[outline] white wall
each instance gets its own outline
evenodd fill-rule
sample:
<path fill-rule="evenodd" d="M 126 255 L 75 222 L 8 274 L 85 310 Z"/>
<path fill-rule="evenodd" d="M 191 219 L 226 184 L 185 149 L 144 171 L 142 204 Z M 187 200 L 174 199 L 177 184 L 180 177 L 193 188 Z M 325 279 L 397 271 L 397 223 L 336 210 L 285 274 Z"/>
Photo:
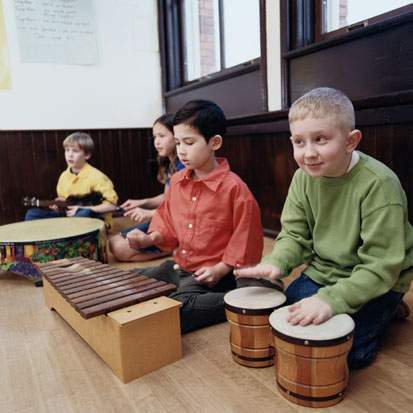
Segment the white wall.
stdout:
<path fill-rule="evenodd" d="M 154 119 L 162 113 L 160 57 L 158 45 L 157 0 L 93 0 L 95 13 L 96 31 L 99 54 L 99 64 L 92 66 L 86 66 L 24 63 L 20 61 L 19 49 L 14 12 L 13 0 L 3 0 L 12 86 L 10 90 L 0 90 L 0 130 L 48 129 L 76 129 L 146 127 L 151 126 Z"/>
<path fill-rule="evenodd" d="M 268 107 L 269 111 L 281 110 L 282 106 L 281 91 L 281 57 L 280 20 L 280 0 L 266 0 L 266 32 L 267 42 L 266 46 L 267 50 L 267 77 L 268 99 Z"/>

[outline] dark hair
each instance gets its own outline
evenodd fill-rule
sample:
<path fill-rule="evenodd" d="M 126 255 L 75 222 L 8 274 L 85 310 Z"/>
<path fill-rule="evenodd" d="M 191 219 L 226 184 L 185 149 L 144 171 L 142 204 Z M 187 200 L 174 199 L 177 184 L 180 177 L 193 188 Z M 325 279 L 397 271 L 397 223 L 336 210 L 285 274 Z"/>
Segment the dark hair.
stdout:
<path fill-rule="evenodd" d="M 158 171 L 157 175 L 157 179 L 161 184 L 165 184 L 167 181 L 169 176 L 176 172 L 176 167 L 175 162 L 171 163 L 169 157 L 162 157 L 157 154 Z M 170 113 L 167 113 L 157 118 L 153 123 L 153 127 L 157 123 L 161 124 L 167 128 L 173 134 L 173 123 L 174 115 Z M 176 149 L 175 154 L 176 156 Z"/>
<path fill-rule="evenodd" d="M 173 125 L 184 124 L 188 125 L 198 130 L 207 142 L 212 137 L 216 135 L 224 136 L 226 129 L 226 118 L 221 108 L 213 102 L 205 100 L 193 100 L 186 103 L 182 108 L 177 111 L 173 120 Z"/>
<path fill-rule="evenodd" d="M 171 131 L 173 134 L 173 125 L 174 115 L 171 113 L 167 113 L 157 118 L 153 123 L 154 126 L 156 123 L 160 123 L 161 124 Z"/>

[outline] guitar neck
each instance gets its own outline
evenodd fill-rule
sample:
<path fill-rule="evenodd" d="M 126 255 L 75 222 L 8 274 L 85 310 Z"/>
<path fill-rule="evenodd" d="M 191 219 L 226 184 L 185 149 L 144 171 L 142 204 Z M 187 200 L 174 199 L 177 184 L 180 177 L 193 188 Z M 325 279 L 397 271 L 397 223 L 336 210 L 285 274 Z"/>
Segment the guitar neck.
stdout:
<path fill-rule="evenodd" d="M 60 208 L 66 208 L 69 204 L 69 203 L 65 201 L 47 200 L 43 200 L 37 199 L 34 206 L 39 207 L 48 207 L 52 205 L 56 205 Z"/>

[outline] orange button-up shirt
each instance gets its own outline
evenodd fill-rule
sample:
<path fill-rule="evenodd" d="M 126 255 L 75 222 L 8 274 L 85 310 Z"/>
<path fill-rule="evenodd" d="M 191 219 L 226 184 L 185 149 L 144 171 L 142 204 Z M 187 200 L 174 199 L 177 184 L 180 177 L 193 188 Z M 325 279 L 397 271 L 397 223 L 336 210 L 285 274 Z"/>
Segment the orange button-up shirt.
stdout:
<path fill-rule="evenodd" d="M 215 265 L 221 261 L 230 266 L 243 265 L 254 265 L 260 261 L 263 247 L 263 232 L 259 206 L 245 183 L 234 173 L 230 171 L 228 161 L 223 158 L 217 158 L 218 166 L 204 178 L 197 180 L 193 179 L 191 170 L 185 169 L 174 174 L 171 179 L 170 187 L 165 196 L 165 200 L 157 210 L 150 224 L 149 232 L 159 231 L 162 235 L 162 244 L 156 244 L 160 248 L 166 250 L 175 250 L 175 262 L 184 270 L 193 272 L 202 267 Z"/>

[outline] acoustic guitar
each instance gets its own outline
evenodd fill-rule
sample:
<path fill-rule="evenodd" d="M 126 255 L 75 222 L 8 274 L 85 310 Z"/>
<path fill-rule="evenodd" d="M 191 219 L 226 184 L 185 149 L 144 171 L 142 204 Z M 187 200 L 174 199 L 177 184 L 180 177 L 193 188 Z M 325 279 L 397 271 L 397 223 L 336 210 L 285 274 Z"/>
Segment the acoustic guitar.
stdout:
<path fill-rule="evenodd" d="M 23 198 L 23 206 L 28 207 L 46 208 L 52 205 L 56 205 L 60 209 L 64 209 L 70 206 L 92 206 L 101 204 L 103 201 L 102 193 L 98 192 L 94 192 L 81 196 L 70 196 L 64 200 L 42 200 L 38 198 L 34 197 L 29 197 L 27 196 Z"/>
<path fill-rule="evenodd" d="M 46 208 L 52 205 L 56 205 L 60 210 L 64 210 L 69 206 L 90 206 L 99 205 L 103 202 L 103 198 L 101 192 L 93 192 L 83 196 L 70 196 L 64 200 L 44 200 L 34 197 L 25 196 L 22 201 L 24 207 L 31 208 L 29 207 Z M 113 204 L 113 210 L 108 212 L 112 213 L 113 217 L 117 217 L 122 216 L 125 210 L 119 206 Z"/>

